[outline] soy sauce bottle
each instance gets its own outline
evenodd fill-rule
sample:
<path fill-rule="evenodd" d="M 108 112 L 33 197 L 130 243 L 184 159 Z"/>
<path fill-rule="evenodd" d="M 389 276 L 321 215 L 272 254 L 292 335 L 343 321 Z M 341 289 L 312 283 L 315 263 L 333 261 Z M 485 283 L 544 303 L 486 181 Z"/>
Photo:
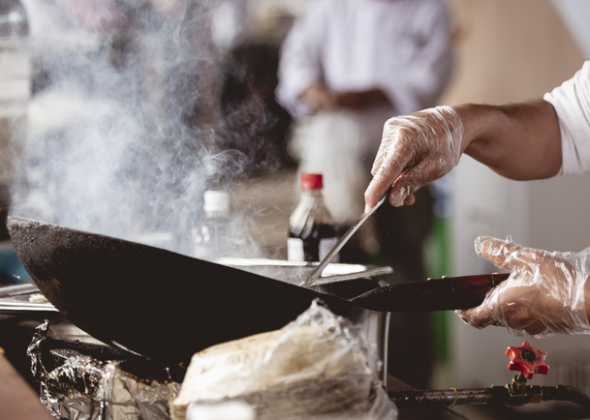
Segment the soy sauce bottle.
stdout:
<path fill-rule="evenodd" d="M 290 226 L 288 242 L 288 260 L 293 261 L 320 261 L 331 249 L 337 243 L 337 230 L 334 222 L 325 204 L 322 193 L 323 181 L 321 174 L 301 173 L 301 199 L 297 207 L 290 217 Z M 331 262 L 339 262 L 337 254 Z"/>

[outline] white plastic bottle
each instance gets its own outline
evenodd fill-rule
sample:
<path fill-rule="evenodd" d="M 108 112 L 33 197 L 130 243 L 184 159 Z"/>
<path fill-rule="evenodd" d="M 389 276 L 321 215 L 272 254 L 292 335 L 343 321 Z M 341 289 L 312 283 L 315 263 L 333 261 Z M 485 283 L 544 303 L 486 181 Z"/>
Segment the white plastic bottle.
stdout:
<path fill-rule="evenodd" d="M 227 191 L 207 190 L 204 194 L 204 217 L 200 224 L 192 229 L 192 236 L 194 247 L 194 256 L 197 258 L 212 261 L 222 257 L 235 256 L 238 252 L 239 243 L 235 239 L 236 232 L 232 231 L 232 223 L 230 209 L 230 197 Z"/>

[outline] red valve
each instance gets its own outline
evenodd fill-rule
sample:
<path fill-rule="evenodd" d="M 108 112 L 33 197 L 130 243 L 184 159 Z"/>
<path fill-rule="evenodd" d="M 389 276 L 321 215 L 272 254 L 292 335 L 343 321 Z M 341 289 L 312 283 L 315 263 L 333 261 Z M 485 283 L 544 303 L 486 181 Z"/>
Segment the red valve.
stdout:
<path fill-rule="evenodd" d="M 510 347 L 506 350 L 506 354 L 510 359 L 508 366 L 508 370 L 519 371 L 528 379 L 530 379 L 536 374 L 547 374 L 549 367 L 545 362 L 545 360 L 547 353 L 542 350 L 538 350 L 534 348 L 527 342 L 525 342 L 519 347 Z"/>

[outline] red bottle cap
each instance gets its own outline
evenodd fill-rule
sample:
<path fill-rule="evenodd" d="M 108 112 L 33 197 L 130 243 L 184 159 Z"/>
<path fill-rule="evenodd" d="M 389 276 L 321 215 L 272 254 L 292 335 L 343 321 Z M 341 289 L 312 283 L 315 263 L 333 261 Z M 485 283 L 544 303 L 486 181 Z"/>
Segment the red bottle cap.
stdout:
<path fill-rule="evenodd" d="M 322 174 L 301 173 L 301 189 L 304 190 L 323 189 L 323 181 Z"/>

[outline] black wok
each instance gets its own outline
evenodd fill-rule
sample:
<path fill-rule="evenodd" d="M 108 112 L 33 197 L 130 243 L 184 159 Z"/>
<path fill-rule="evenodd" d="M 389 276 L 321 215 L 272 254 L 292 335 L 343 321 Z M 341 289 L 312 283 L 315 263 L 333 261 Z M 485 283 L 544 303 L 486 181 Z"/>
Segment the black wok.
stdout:
<path fill-rule="evenodd" d="M 69 321 L 101 341 L 151 357 L 173 362 L 188 362 L 194 353 L 211 345 L 283 327 L 308 308 L 314 299 L 320 298 L 334 313 L 345 316 L 356 306 L 378 311 L 426 311 L 469 308 L 480 304 L 488 290 L 507 278 L 509 274 L 461 277 L 399 284 L 362 292 L 377 286 L 373 284 L 352 294 L 335 296 L 233 268 L 193 258 L 145 245 L 31 220 L 10 217 L 8 227 L 14 247 L 26 270 L 44 295 Z"/>
<path fill-rule="evenodd" d="M 31 220 L 10 217 L 8 227 L 14 247 L 26 270 L 44 295 L 69 321 L 101 341 L 155 358 L 171 361 L 188 362 L 193 353 L 211 345 L 283 327 L 308 308 L 313 299 L 320 297 L 334 313 L 346 315 L 354 305 L 345 300 L 233 268 L 185 256 L 153 247 Z"/>

